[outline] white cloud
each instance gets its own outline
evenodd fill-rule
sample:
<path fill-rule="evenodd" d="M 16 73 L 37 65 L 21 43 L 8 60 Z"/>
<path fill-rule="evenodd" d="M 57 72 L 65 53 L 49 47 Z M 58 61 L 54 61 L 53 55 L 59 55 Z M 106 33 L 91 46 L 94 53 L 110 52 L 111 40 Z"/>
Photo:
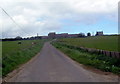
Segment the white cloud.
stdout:
<path fill-rule="evenodd" d="M 25 17 L 21 15 L 16 15 L 18 16 L 14 16 L 13 18 L 18 24 L 22 24 L 25 25 L 29 23 L 27 22 L 29 21 L 25 20 Z"/>
<path fill-rule="evenodd" d="M 105 12 L 103 13 L 110 12 L 116 10 L 118 2 L 118 0 L 74 0 L 76 1 L 71 0 L 71 6 L 73 6 L 76 11 L 81 12 L 93 12 L 98 13 Z"/>
<path fill-rule="evenodd" d="M 1 7 L 3 7 L 10 15 L 16 22 L 18 24 L 22 26 L 22 29 L 16 26 L 4 12 L 2 12 L 2 21 L 0 19 L 0 23 L 2 22 L 3 26 L 2 29 L 3 27 L 2 34 L 3 32 L 3 37 L 14 37 L 18 35 L 19 35 L 23 36 L 28 35 L 22 31 L 28 32 L 27 33 L 32 36 L 38 33 L 42 35 L 47 35 L 44 33 L 48 33 L 50 31 L 59 31 L 59 29 L 61 29 L 64 24 L 60 21 L 66 19 L 74 21 L 77 23 L 92 24 L 96 23 L 101 17 L 105 17 L 108 19 L 116 21 L 117 19 L 117 5 L 119 0 L 31 0 L 27 1 L 23 0 L 2 0 L 1 3 Z M 8 31 L 9 30 L 11 31 Z"/>

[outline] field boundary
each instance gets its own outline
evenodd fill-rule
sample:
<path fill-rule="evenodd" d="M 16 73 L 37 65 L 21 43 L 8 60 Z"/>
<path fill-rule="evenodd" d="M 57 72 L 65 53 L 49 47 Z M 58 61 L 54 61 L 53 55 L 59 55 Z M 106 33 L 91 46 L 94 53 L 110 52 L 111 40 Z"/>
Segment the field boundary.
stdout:
<path fill-rule="evenodd" d="M 69 45 L 60 41 L 56 41 L 56 42 L 61 43 L 61 44 L 70 48 L 73 48 L 82 50 L 92 53 L 101 54 L 107 56 L 116 58 L 120 59 L 120 52 L 112 51 L 103 50 L 99 49 L 91 48 L 81 47 L 77 46 Z"/>

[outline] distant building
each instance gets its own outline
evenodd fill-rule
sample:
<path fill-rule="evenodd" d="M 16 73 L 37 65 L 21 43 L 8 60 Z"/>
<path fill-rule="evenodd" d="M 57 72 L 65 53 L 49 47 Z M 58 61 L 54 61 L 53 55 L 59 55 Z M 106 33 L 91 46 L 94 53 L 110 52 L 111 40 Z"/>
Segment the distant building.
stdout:
<path fill-rule="evenodd" d="M 54 32 L 52 32 L 48 34 L 48 37 L 51 38 L 56 38 L 56 33 Z"/>
<path fill-rule="evenodd" d="M 103 35 L 103 31 L 98 31 L 100 32 L 96 32 L 96 36 L 102 36 Z"/>
<path fill-rule="evenodd" d="M 48 34 L 48 38 L 74 38 L 81 37 L 85 37 L 85 34 L 83 33 L 75 34 L 71 34 L 65 33 L 57 34 L 54 32 Z"/>
<path fill-rule="evenodd" d="M 64 33 L 60 34 L 56 34 L 56 38 L 67 38 L 68 37 L 68 33 Z"/>
<path fill-rule="evenodd" d="M 68 38 L 74 38 L 78 37 L 79 34 L 70 34 L 69 33 Z"/>

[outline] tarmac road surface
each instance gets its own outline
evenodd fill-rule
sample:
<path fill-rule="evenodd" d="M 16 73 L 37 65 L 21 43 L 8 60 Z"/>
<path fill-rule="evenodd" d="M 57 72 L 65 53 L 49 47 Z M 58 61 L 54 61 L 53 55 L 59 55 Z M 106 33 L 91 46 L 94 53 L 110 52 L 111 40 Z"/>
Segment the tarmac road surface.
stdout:
<path fill-rule="evenodd" d="M 18 73 L 8 80 L 8 82 L 101 82 L 108 81 L 106 82 L 113 81 L 113 82 L 118 80 L 114 79 L 116 80 L 113 80 L 114 78 L 111 79 L 108 77 L 95 74 L 94 73 L 87 70 L 83 68 L 78 64 L 72 60 L 67 56 L 65 55 L 61 52 L 55 48 L 48 42 L 46 42 L 43 47 L 40 53 L 41 54 L 39 54 L 35 57 L 33 59 L 30 63 L 25 64 L 25 65 Z"/>

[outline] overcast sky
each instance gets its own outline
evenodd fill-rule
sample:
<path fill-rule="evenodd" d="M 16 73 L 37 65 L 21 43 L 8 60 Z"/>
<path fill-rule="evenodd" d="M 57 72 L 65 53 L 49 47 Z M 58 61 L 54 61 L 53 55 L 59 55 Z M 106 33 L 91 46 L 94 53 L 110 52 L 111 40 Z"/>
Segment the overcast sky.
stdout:
<path fill-rule="evenodd" d="M 1 10 L 0 19 L 0 31 L 2 32 L 2 36 L 3 38 L 10 37 L 22 36 L 23 37 L 29 36 L 33 36 L 37 35 L 37 33 L 40 35 L 46 35 L 50 32 L 64 33 L 68 32 L 69 33 L 81 33 L 81 32 L 85 33 L 90 32 L 95 34 L 96 31 L 102 31 L 106 34 L 117 34 L 118 32 L 118 1 L 120 0 L 1 0 L 0 3 L 1 8 L 3 8 L 13 19 L 20 27 L 15 24 L 7 15 L 7 14 L 0 9 Z"/>

